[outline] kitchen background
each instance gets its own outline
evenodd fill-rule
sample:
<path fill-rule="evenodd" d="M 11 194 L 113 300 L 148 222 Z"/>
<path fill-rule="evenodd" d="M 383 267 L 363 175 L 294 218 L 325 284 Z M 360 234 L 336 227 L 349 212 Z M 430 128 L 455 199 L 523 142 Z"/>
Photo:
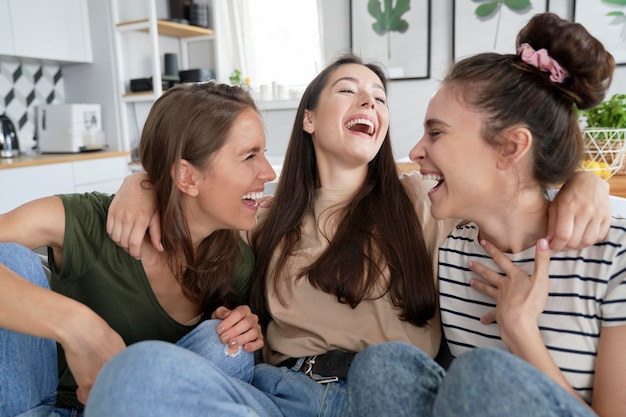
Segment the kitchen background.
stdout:
<path fill-rule="evenodd" d="M 7 6 L 22 7 L 26 3 L 37 3 L 41 8 L 60 3 L 64 5 L 45 13 L 36 13 L 45 17 L 38 21 L 31 17 L 23 23 L 38 28 L 30 35 L 32 43 L 45 43 L 46 31 L 67 29 L 71 26 L 83 31 L 80 36 L 68 35 L 82 43 L 75 47 L 81 58 L 69 58 L 65 60 L 18 57 L 3 49 L 1 32 L 7 28 L 0 28 L 0 113 L 6 113 L 15 123 L 23 152 L 32 153 L 35 146 L 35 107 L 40 104 L 61 103 L 100 103 L 102 113 L 102 126 L 109 151 L 131 152 L 136 146 L 141 127 L 152 101 L 121 97 L 128 84 L 128 79 L 121 79 L 120 65 L 125 68 L 127 75 L 137 71 L 119 60 L 138 60 L 150 69 L 151 44 L 147 36 L 141 42 L 135 36 L 124 42 L 131 55 L 119 53 L 114 23 L 116 19 L 133 20 L 134 15 L 147 15 L 149 8 L 145 5 L 154 2 L 156 17 L 163 20 L 169 17 L 168 0 L 31 0 L 0 0 L 0 27 L 8 21 L 15 32 L 20 24 L 7 16 Z M 430 10 L 426 61 L 428 77 L 424 79 L 407 79 L 391 81 L 389 91 L 392 136 L 397 160 L 406 159 L 409 151 L 422 134 L 422 119 L 429 98 L 438 86 L 438 81 L 454 58 L 454 6 L 464 2 L 476 5 L 472 0 L 412 0 L 415 7 L 421 10 Z M 365 0 L 317 0 L 323 59 L 327 62 L 340 52 L 351 49 L 351 3 Z M 285 150 L 298 100 L 288 100 L 281 103 L 260 102 L 268 134 L 268 156 L 279 165 Z M 562 0 L 543 0 L 549 10 L 573 20 L 575 7 L 591 7 L 602 4 L 600 0 Z M 215 58 L 206 57 L 206 45 L 191 45 L 188 58 L 192 66 L 209 66 Z M 617 69 L 609 94 L 626 91 L 626 67 L 620 65 Z M 161 63 L 164 51 L 175 51 L 181 54 L 178 44 L 159 36 Z M 60 19 L 69 19 L 59 9 L 71 14 L 72 21 L 54 22 L 54 17 L 45 20 L 46 14 L 54 14 Z M 228 82 L 228 74 L 223 71 L 217 75 L 220 81 Z M 215 22 L 216 36 L 220 37 L 219 24 Z M 213 0 L 195 0 L 210 5 Z M 27 169 L 20 175 L 31 175 Z M 0 179 L 6 174 L 0 169 Z M 79 25 L 75 24 L 77 19 L 83 20 Z"/>

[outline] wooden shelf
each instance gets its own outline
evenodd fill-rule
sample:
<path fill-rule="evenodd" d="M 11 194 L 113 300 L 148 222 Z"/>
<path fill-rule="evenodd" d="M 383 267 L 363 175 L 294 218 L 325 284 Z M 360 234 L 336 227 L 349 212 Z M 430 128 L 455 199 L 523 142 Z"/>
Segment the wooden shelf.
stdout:
<path fill-rule="evenodd" d="M 209 36 L 214 34 L 213 30 L 207 28 L 162 20 L 157 20 L 157 26 L 159 34 L 169 36 L 182 38 L 200 36 Z M 147 32 L 149 23 L 147 19 L 131 21 L 117 24 L 117 28 L 122 31 L 131 30 L 139 30 Z"/>
<path fill-rule="evenodd" d="M 140 92 L 132 92 L 126 93 L 122 95 L 122 100 L 125 102 L 150 102 L 155 101 L 159 97 L 152 91 L 144 91 Z"/>

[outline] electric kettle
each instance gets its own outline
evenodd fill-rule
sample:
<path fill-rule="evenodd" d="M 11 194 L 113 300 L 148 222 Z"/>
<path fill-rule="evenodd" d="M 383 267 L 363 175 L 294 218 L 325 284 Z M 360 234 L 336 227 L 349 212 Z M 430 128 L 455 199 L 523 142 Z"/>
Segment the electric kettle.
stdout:
<path fill-rule="evenodd" d="M 10 158 L 15 157 L 20 155 L 20 148 L 18 139 L 16 131 L 14 126 L 11 120 L 3 113 L 0 117 L 0 126 L 1 124 L 0 133 L 0 157 Z"/>

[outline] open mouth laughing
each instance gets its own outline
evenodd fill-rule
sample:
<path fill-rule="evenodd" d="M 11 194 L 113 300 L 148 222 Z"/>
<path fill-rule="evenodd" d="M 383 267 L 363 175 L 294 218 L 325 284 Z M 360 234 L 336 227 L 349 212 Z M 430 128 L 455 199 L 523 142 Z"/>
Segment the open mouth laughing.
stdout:
<path fill-rule="evenodd" d="M 430 189 L 429 193 L 434 191 L 439 188 L 444 181 L 445 181 L 443 175 L 439 174 L 422 174 L 422 179 L 425 180 L 429 180 L 436 181 L 436 182 L 435 186 Z"/>
<path fill-rule="evenodd" d="M 250 192 L 242 196 L 242 200 L 248 205 L 256 207 L 257 205 L 258 207 L 258 201 L 256 200 L 263 198 L 264 195 L 263 192 Z"/>
<path fill-rule="evenodd" d="M 362 118 L 357 118 L 359 119 L 354 119 L 346 123 L 345 127 L 352 131 L 364 133 L 370 136 L 374 136 L 375 130 L 374 123 L 370 120 Z"/>

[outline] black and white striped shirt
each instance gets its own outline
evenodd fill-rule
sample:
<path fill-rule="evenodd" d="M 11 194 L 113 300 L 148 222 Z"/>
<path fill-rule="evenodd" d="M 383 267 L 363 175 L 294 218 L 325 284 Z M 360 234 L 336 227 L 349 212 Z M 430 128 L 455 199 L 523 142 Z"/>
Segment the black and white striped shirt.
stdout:
<path fill-rule="evenodd" d="M 605 241 L 582 250 L 552 251 L 549 270 L 550 276 L 549 296 L 545 310 L 540 316 L 538 322 L 542 338 L 550 353 L 568 381 L 587 402 L 591 401 L 595 362 L 599 337 L 602 327 L 626 325 L 626 219 L 614 217 L 610 231 Z M 479 321 L 480 317 L 495 307 L 494 300 L 469 287 L 469 279 L 477 276 L 466 267 L 470 260 L 479 262 L 495 270 L 500 271 L 478 242 L 478 227 L 473 223 L 457 227 L 444 241 L 439 250 L 438 270 L 442 325 L 453 356 L 457 357 L 465 351 L 477 347 L 506 347 L 500 338 L 497 324 L 482 325 Z M 535 246 L 519 253 L 506 255 L 519 267 L 531 275 L 534 267 Z"/>

